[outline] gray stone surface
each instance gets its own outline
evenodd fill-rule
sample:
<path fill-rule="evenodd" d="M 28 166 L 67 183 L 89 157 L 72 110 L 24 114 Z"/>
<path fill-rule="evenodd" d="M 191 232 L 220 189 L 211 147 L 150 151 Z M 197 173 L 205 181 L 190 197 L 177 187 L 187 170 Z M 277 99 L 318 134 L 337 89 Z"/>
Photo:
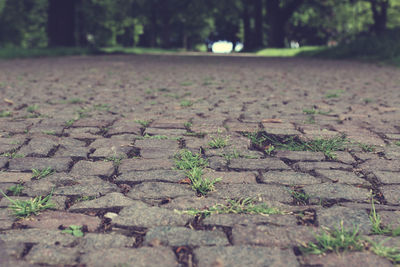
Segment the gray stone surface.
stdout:
<path fill-rule="evenodd" d="M 78 261 L 78 258 L 80 254 L 77 248 L 64 247 L 56 246 L 50 246 L 42 244 L 38 244 L 33 247 L 25 258 L 29 263 L 43 264 L 56 265 L 76 265 Z"/>
<path fill-rule="evenodd" d="M 231 227 L 235 225 L 245 225 L 266 224 L 270 224 L 282 226 L 293 226 L 297 225 L 297 219 L 292 215 L 280 215 L 276 214 L 270 215 L 243 214 L 214 214 L 207 217 L 203 220 L 203 224 L 208 225 L 214 225 Z"/>
<path fill-rule="evenodd" d="M 200 266 L 208 267 L 217 266 L 233 266 L 231 267 L 252 266 L 258 267 L 267 266 L 275 267 L 282 266 L 300 266 L 292 250 L 286 249 L 261 247 L 245 246 L 231 246 L 229 247 L 217 246 L 215 247 L 202 247 L 194 250 L 194 255 Z"/>
<path fill-rule="evenodd" d="M 325 159 L 325 155 L 321 152 L 301 151 L 277 151 L 276 153 L 276 157 L 286 159 L 293 161 L 322 161 Z"/>
<path fill-rule="evenodd" d="M 329 179 L 333 182 L 344 183 L 342 184 L 359 185 L 366 185 L 366 186 L 370 185 L 370 183 L 364 179 L 361 178 L 354 173 L 352 172 L 343 171 L 339 170 L 316 170 L 316 174 L 324 177 Z"/>
<path fill-rule="evenodd" d="M 189 247 L 198 246 L 222 246 L 229 245 L 229 243 L 226 235 L 223 231 L 219 230 L 206 231 L 189 229 L 190 228 L 181 227 L 162 226 L 151 228 L 146 234 L 144 241 L 144 245 L 150 245 L 155 243 L 159 243 L 165 246 L 172 246 L 176 247 L 181 246 L 191 246 Z"/>
<path fill-rule="evenodd" d="M 381 171 L 375 171 L 373 172 L 377 179 L 383 184 L 400 184 L 400 172 Z"/>
<path fill-rule="evenodd" d="M 73 167 L 70 173 L 71 173 L 72 176 L 83 176 L 81 175 L 90 176 L 104 176 L 108 177 L 112 175 L 114 171 L 114 169 L 113 162 L 109 161 L 103 162 L 105 161 L 90 162 L 92 161 L 82 161 L 84 160 L 77 162 Z"/>
<path fill-rule="evenodd" d="M 360 188 L 355 186 L 345 184 L 333 183 L 324 183 L 322 184 L 308 185 L 303 187 L 303 190 L 313 199 L 317 201 L 320 200 L 343 200 L 360 201 L 364 201 L 368 199 L 370 195 L 369 189 Z"/>
<path fill-rule="evenodd" d="M 230 169 L 241 170 L 289 170 L 290 168 L 283 161 L 273 158 L 270 158 L 266 159 L 232 159 L 230 162 L 229 167 Z"/>
<path fill-rule="evenodd" d="M 178 213 L 173 210 L 151 206 L 137 200 L 133 205 L 126 207 L 122 209 L 118 216 L 112 219 L 112 223 L 119 227 L 144 227 L 148 228 L 156 226 L 184 226 L 192 216 L 187 215 Z"/>
<path fill-rule="evenodd" d="M 336 228 L 340 229 L 341 225 L 341 222 L 343 222 L 343 227 L 348 230 L 352 230 L 354 226 L 355 227 L 359 227 L 359 231 L 362 233 L 367 234 L 370 232 L 372 225 L 368 214 L 366 210 L 360 210 L 352 209 L 345 207 L 334 206 L 328 209 L 318 210 L 317 213 L 317 218 L 319 225 L 331 228 Z"/>
<path fill-rule="evenodd" d="M 392 185 L 390 186 L 383 186 L 382 185 L 381 190 L 386 200 L 389 204 L 399 205 L 400 203 L 400 185 Z"/>
<path fill-rule="evenodd" d="M 101 197 L 91 200 L 86 201 L 78 202 L 70 207 L 68 211 L 74 212 L 81 211 L 94 210 L 109 209 L 120 208 L 128 206 L 134 204 L 134 200 L 124 196 L 123 194 L 117 192 L 113 192 Z"/>
<path fill-rule="evenodd" d="M 26 171 L 30 171 L 33 169 L 41 169 L 39 170 L 45 169 L 49 167 L 58 172 L 67 171 L 72 164 L 72 158 L 46 158 L 26 157 L 23 158 L 15 158 L 10 160 L 9 165 L 10 170 Z"/>
<path fill-rule="evenodd" d="M 141 248 L 118 248 L 102 249 L 87 253 L 81 257 L 81 263 L 90 266 L 101 266 L 108 267 L 121 266 L 144 267 L 157 267 L 161 266 L 170 267 L 174 267 L 178 266 L 175 255 L 171 249 L 162 247 L 143 247 Z"/>
<path fill-rule="evenodd" d="M 181 196 L 189 196 L 195 194 L 195 193 L 188 184 L 174 184 L 170 183 L 152 182 L 146 182 L 133 186 L 131 190 L 127 195 L 129 198 L 136 199 L 154 199 L 173 198 Z"/>
<path fill-rule="evenodd" d="M 232 230 L 232 240 L 234 245 L 253 245 L 271 247 L 276 247 L 287 248 L 287 247 L 299 245 L 299 242 L 308 242 L 313 240 L 313 235 L 312 231 L 318 230 L 316 228 L 312 228 L 303 226 L 280 227 L 270 225 L 235 225 Z"/>
<path fill-rule="evenodd" d="M 158 181 L 165 182 L 178 182 L 186 177 L 183 171 L 175 170 L 155 170 L 153 171 L 135 171 L 123 173 L 116 177 L 115 181 L 119 183 L 131 183 L 150 182 L 154 182 Z"/>
<path fill-rule="evenodd" d="M 317 184 L 321 183 L 321 180 L 310 175 L 309 174 L 291 171 L 269 171 L 265 173 L 263 173 L 260 177 L 260 182 L 265 183 L 288 185 L 298 185 Z"/>
<path fill-rule="evenodd" d="M 259 197 L 264 200 L 275 201 L 279 201 L 285 203 L 289 203 L 292 199 L 289 193 L 284 186 L 273 185 L 257 184 L 248 184 L 244 185 L 232 184 L 216 184 L 216 190 L 209 193 L 210 196 L 219 198 L 224 199 L 234 199 L 250 197 Z"/>

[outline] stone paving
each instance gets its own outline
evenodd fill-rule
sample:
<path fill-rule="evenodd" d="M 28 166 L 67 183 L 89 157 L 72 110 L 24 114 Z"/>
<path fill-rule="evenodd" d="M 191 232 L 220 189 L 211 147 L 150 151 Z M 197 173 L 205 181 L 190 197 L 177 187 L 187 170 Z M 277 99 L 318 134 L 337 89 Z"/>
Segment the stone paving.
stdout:
<path fill-rule="evenodd" d="M 17 218 L 8 207 L 12 203 L 0 195 L 0 266 L 358 266 L 392 266 L 396 264 L 368 249 L 340 254 L 328 253 L 322 256 L 306 254 L 301 249 L 302 245 L 313 241 L 322 227 L 339 227 L 341 220 L 346 229 L 357 226 L 362 235 L 381 241 L 388 236 L 372 235 L 370 215 L 372 193 L 376 202 L 375 207 L 383 226 L 400 227 L 400 69 L 356 62 L 223 56 L 179 56 L 175 55 L 72 57 L 0 61 L 0 187 L 13 201 L 51 195 L 52 208 L 26 218 Z M 249 137 L 257 132 L 276 139 L 295 138 L 306 141 L 345 135 L 351 143 L 332 157 L 323 152 L 280 150 L 264 144 L 256 146 Z M 209 162 L 202 175 L 211 180 L 222 178 L 206 196 L 201 196 L 193 190 L 185 172 L 176 168 L 175 156 L 184 149 L 197 153 Z M 196 216 L 185 211 L 192 209 L 203 211 L 217 204 L 224 205 L 231 199 L 237 200 L 248 198 L 283 212 L 269 215 L 224 213 Z M 80 226 L 83 236 L 63 232 L 71 225 Z M 400 248 L 400 237 L 392 237 L 386 244 L 394 248 Z M 225 140 L 225 147 L 212 148 L 209 143 L 218 138 Z M 33 172 L 51 170 L 49 175 L 37 176 Z M 19 194 L 14 190 L 18 184 L 24 187 Z"/>

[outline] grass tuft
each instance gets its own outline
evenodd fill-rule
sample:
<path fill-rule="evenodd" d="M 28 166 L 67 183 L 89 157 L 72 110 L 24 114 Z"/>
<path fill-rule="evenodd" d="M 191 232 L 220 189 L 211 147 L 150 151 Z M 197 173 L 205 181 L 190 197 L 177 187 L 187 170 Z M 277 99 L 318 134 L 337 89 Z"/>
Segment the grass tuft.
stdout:
<path fill-rule="evenodd" d="M 47 167 L 47 168 L 42 170 L 36 169 L 32 169 L 32 174 L 33 172 L 32 178 L 38 180 L 50 175 L 54 173 L 54 171 L 51 167 Z"/>
<path fill-rule="evenodd" d="M 333 252 L 338 253 L 346 251 L 362 251 L 364 247 L 359 231 L 358 227 L 355 227 L 351 230 L 346 230 L 343 225 L 343 221 L 341 221 L 340 228 L 331 229 L 324 227 L 322 233 L 315 235 L 316 242 L 310 242 L 304 245 L 300 248 L 303 253 L 310 254 L 315 254 L 317 255 L 324 254 L 327 252 Z"/>
<path fill-rule="evenodd" d="M 7 196 L 4 192 L 0 190 L 0 191 L 5 198 L 11 202 L 10 206 L 9 204 L 9 209 L 13 211 L 14 215 L 18 218 L 24 218 L 28 217 L 32 215 L 36 215 L 41 211 L 54 207 L 54 204 L 50 202 L 53 191 L 48 195 L 46 197 L 38 196 L 29 200 L 14 200 Z"/>
<path fill-rule="evenodd" d="M 187 177 L 191 181 L 192 189 L 200 195 L 205 195 L 209 192 L 215 190 L 214 185 L 222 179 L 209 180 L 208 178 L 203 178 L 203 168 L 207 166 L 208 164 L 207 160 L 201 158 L 199 154 L 194 154 L 188 150 L 181 150 L 175 157 L 175 162 L 177 169 L 184 170 Z"/>

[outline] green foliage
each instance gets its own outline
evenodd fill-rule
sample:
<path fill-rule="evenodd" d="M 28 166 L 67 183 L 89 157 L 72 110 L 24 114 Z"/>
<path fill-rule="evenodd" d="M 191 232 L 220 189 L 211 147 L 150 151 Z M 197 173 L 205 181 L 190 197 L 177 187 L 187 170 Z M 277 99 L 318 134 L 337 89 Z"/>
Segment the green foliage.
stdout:
<path fill-rule="evenodd" d="M 209 192 L 214 190 L 214 185 L 222 179 L 219 178 L 212 181 L 206 178 L 203 178 L 203 168 L 207 166 L 208 164 L 207 160 L 202 159 L 199 154 L 194 154 L 188 150 L 181 150 L 175 157 L 175 162 L 177 169 L 184 170 L 187 177 L 191 181 L 192 189 L 196 191 L 199 195 L 205 195 Z"/>
<path fill-rule="evenodd" d="M 400 226 L 394 229 L 387 226 L 383 227 L 382 226 L 381 219 L 378 213 L 376 213 L 374 201 L 374 199 L 372 196 L 371 201 L 371 206 L 372 206 L 369 217 L 372 224 L 372 228 L 371 231 L 373 234 L 382 235 L 400 236 Z"/>
<path fill-rule="evenodd" d="M 383 34 L 379 36 L 367 35 L 360 36 L 350 42 L 341 44 L 336 47 L 333 47 L 313 54 L 314 56 L 328 58 L 353 58 L 387 62 L 399 65 L 400 67 L 400 28 L 388 30 Z M 307 53 L 303 53 L 303 55 L 307 55 Z"/>
<path fill-rule="evenodd" d="M 344 136 L 339 136 L 327 139 L 319 138 L 314 140 L 306 141 L 301 140 L 295 137 L 291 136 L 284 138 L 278 138 L 277 136 L 269 135 L 260 131 L 259 133 L 251 133 L 247 135 L 253 145 L 259 148 L 265 149 L 268 154 L 268 149 L 272 149 L 271 146 L 273 146 L 273 150 L 305 151 L 322 152 L 329 158 L 333 159 L 336 157 L 333 151 L 339 151 L 344 150 L 349 142 Z"/>
<path fill-rule="evenodd" d="M 371 244 L 371 250 L 377 255 L 386 258 L 392 262 L 396 264 L 399 264 L 400 262 L 400 250 L 398 247 L 392 248 L 394 247 L 389 247 L 382 245 L 388 240 L 384 240 L 378 243 L 379 242 L 374 242 L 370 240 L 367 241 Z"/>
<path fill-rule="evenodd" d="M 41 211 L 54 207 L 54 206 L 55 205 L 50 202 L 52 194 L 52 192 L 48 195 L 46 197 L 38 196 L 32 199 L 28 200 L 17 200 L 19 199 L 14 200 L 8 197 L 4 192 L 0 190 L 0 192 L 7 200 L 11 202 L 10 206 L 9 204 L 9 209 L 11 209 L 16 217 L 21 218 L 28 217 L 31 215 L 36 215 Z"/>
<path fill-rule="evenodd" d="M 343 222 L 342 220 L 340 228 L 329 229 L 324 227 L 322 233 L 315 235 L 316 242 L 310 242 L 302 245 L 301 250 L 302 252 L 308 254 L 323 254 L 327 252 L 333 252 L 337 253 L 347 251 L 363 251 L 363 245 L 361 237 L 359 234 L 359 228 L 354 226 L 352 230 L 348 230 L 344 229 Z"/>
<path fill-rule="evenodd" d="M 71 225 L 66 229 L 62 230 L 62 233 L 67 233 L 72 235 L 76 237 L 82 237 L 84 235 L 82 231 L 82 226 L 72 225 Z"/>
<path fill-rule="evenodd" d="M 1 111 L 0 114 L 0 118 L 9 117 L 13 116 L 12 115 L 12 112 L 10 111 Z"/>
<path fill-rule="evenodd" d="M 229 137 L 230 136 L 225 137 L 221 136 L 218 134 L 217 136 L 211 137 L 211 141 L 208 144 L 209 147 L 215 149 L 226 147 L 228 145 Z"/>
<path fill-rule="evenodd" d="M 54 173 L 54 171 L 51 167 L 47 167 L 47 168 L 42 170 L 36 169 L 32 169 L 32 178 L 38 180 L 50 175 Z"/>
<path fill-rule="evenodd" d="M 13 196 L 18 196 L 23 192 L 21 191 L 25 188 L 20 184 L 16 184 L 18 185 L 14 185 L 8 188 L 7 190 L 9 193 L 10 191 Z"/>

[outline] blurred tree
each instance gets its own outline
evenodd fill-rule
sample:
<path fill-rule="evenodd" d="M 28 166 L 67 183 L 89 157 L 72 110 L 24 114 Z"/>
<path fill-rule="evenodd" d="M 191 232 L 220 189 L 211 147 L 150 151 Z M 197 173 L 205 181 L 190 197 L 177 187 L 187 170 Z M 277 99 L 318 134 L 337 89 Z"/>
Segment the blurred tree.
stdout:
<path fill-rule="evenodd" d="M 75 8 L 77 1 L 75 0 L 49 0 L 48 13 L 48 24 L 47 28 L 48 32 L 48 46 L 76 46 L 75 37 Z"/>
<path fill-rule="evenodd" d="M 5 46 L 36 47 L 41 47 L 46 46 L 47 42 L 46 27 L 47 13 L 47 0 L 0 0 L 0 45 Z"/>
<path fill-rule="evenodd" d="M 371 28 L 371 29 L 375 34 L 379 35 L 383 33 L 386 29 L 387 21 L 387 15 L 390 2 L 389 0 L 369 0 L 370 3 L 373 16 L 374 23 Z"/>
<path fill-rule="evenodd" d="M 266 0 L 267 15 L 266 17 L 269 28 L 268 37 L 268 47 L 285 47 L 285 38 L 286 36 L 285 27 L 287 23 L 295 11 L 303 4 L 304 0 Z"/>

